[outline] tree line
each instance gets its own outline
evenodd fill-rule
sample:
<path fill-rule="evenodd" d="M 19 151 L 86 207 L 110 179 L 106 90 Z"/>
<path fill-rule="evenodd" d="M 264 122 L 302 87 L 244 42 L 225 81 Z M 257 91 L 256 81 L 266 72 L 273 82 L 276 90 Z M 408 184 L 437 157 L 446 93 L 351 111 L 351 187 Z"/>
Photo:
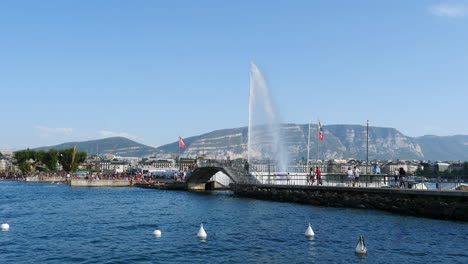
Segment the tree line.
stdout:
<path fill-rule="evenodd" d="M 58 169 L 57 164 L 61 165 L 64 171 L 69 172 L 76 171 L 80 163 L 82 163 L 86 160 L 87 156 L 87 152 L 82 152 L 76 151 L 74 162 L 73 157 L 74 147 L 69 149 L 65 149 L 59 150 L 54 149 L 44 150 L 34 150 L 28 149 L 14 152 L 14 164 L 23 172 L 27 173 L 37 171 L 43 171 L 56 172 Z"/>

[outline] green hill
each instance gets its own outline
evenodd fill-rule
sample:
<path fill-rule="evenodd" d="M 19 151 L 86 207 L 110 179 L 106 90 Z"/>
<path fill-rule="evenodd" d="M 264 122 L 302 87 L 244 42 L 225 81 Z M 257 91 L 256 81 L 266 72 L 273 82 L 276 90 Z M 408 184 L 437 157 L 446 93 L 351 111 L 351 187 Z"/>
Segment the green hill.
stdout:
<path fill-rule="evenodd" d="M 131 157 L 139 157 L 151 155 L 155 153 L 160 152 L 155 148 L 144 145 L 123 137 L 111 137 L 109 138 L 78 142 L 70 142 L 57 145 L 37 148 L 35 150 L 60 149 L 72 148 L 76 144 L 78 151 L 84 151 L 88 153 L 88 155 L 93 155 L 112 154 L 120 156 Z"/>

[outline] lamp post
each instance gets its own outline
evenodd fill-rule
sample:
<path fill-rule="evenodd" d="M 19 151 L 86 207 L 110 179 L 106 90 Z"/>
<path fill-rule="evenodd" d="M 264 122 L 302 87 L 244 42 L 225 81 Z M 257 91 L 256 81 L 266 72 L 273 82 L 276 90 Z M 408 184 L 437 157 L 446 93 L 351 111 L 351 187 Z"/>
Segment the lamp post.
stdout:
<path fill-rule="evenodd" d="M 366 138 L 366 173 L 369 175 L 370 173 L 368 172 L 369 164 L 369 152 L 368 154 L 369 150 L 369 120 L 367 120 Z M 367 186 L 367 180 L 366 182 L 366 188 Z M 367 176 L 369 177 L 371 176 Z"/>

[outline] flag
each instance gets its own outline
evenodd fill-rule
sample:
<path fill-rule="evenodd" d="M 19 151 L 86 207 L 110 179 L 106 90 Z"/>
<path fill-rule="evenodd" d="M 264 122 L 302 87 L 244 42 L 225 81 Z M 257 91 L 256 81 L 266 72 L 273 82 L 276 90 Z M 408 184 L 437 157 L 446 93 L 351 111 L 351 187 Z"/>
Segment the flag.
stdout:
<path fill-rule="evenodd" d="M 319 135 L 318 133 L 319 140 L 324 140 L 324 137 L 322 127 L 320 121 L 318 121 L 318 131 Z"/>
<path fill-rule="evenodd" d="M 183 138 L 179 136 L 179 147 L 183 148 L 187 148 L 186 144 L 184 142 Z"/>

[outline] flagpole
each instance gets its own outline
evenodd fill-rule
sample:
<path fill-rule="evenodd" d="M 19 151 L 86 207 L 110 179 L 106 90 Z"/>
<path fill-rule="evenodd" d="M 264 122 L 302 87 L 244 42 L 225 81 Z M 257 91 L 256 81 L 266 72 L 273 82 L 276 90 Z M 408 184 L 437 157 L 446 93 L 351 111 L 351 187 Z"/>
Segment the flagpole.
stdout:
<path fill-rule="evenodd" d="M 366 150 L 366 173 L 369 174 L 368 170 L 369 160 L 369 120 L 367 120 L 367 131 L 366 135 L 367 139 Z"/>
<path fill-rule="evenodd" d="M 181 152 L 180 139 L 181 138 L 179 135 L 178 144 L 178 167 L 180 171 L 180 150 Z"/>
<path fill-rule="evenodd" d="M 179 152 L 178 154 L 179 158 L 178 156 L 179 169 L 182 169 L 181 158 L 181 148 L 187 148 L 187 147 L 184 141 L 183 142 L 183 138 L 179 136 L 178 144 L 179 144 L 178 152 Z"/>
<path fill-rule="evenodd" d="M 318 129 L 317 133 L 318 131 L 317 138 L 317 162 L 318 164 L 319 156 L 319 150 L 320 136 L 319 138 L 320 132 L 320 128 L 318 124 L 318 128 L 317 131 Z M 318 119 L 318 123 L 319 125 L 319 121 Z"/>
<path fill-rule="evenodd" d="M 308 169 L 309 164 L 310 152 L 310 121 L 309 119 L 308 128 L 308 136 L 307 151 L 307 165 L 306 165 Z"/>

